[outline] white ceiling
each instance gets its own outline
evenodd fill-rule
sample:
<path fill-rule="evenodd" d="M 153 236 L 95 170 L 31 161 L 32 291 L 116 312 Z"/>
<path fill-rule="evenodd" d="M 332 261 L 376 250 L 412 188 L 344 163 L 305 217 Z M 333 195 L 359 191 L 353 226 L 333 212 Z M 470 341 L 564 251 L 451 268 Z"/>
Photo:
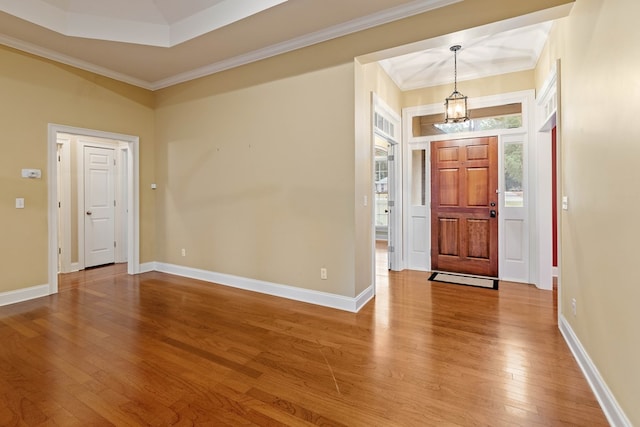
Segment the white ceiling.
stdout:
<path fill-rule="evenodd" d="M 142 87 L 154 90 L 237 66 L 454 3 L 460 0 L 310 0 L 22 0 L 0 0 L 0 43 Z M 548 34 L 550 23 L 506 30 L 500 26 L 489 26 L 483 31 L 466 31 L 411 47 L 411 53 L 392 58 L 386 53 L 380 63 L 403 90 L 453 82 L 453 54 L 448 48 L 453 44 L 462 44 L 463 48 L 458 53 L 458 81 L 533 68 Z"/>
<path fill-rule="evenodd" d="M 379 61 L 381 65 L 403 91 L 451 83 L 454 78 L 454 54 L 449 48 L 455 43 L 463 46 L 457 53 L 457 82 L 490 76 L 533 69 L 536 65 L 553 22 L 543 23 L 476 37 L 464 41 L 460 40 L 450 45 L 441 45 L 427 49 Z M 460 34 L 459 39 L 465 39 L 464 35 Z"/>
<path fill-rule="evenodd" d="M 138 0 L 15 0 L 2 2 L 3 11 L 63 35 L 163 47 L 171 47 L 238 21 L 287 1 L 285 0 Z"/>

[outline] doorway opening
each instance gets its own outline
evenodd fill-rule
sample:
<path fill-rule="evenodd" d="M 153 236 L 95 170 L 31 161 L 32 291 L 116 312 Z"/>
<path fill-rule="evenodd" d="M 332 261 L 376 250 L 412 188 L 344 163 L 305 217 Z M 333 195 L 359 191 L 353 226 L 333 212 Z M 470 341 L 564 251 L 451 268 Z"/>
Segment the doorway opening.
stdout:
<path fill-rule="evenodd" d="M 406 108 L 403 115 L 406 166 L 404 170 L 404 180 L 407 184 L 405 206 L 407 268 L 424 271 L 441 270 L 462 272 L 450 265 L 444 265 L 458 253 L 464 254 L 465 263 L 484 264 L 484 258 L 498 261 L 497 268 L 465 273 L 494 277 L 504 280 L 525 283 L 538 283 L 534 273 L 538 259 L 528 255 L 538 247 L 529 219 L 536 210 L 535 190 L 536 170 L 530 170 L 528 162 L 537 158 L 536 145 L 529 144 L 529 134 L 534 123 L 533 107 L 535 99 L 532 90 L 475 98 L 469 106 L 478 115 L 470 123 L 441 126 L 442 106 L 437 104 Z M 432 143 L 437 140 L 446 145 L 452 140 L 495 137 L 498 153 L 492 155 L 493 163 L 488 169 L 481 162 L 487 149 L 474 145 L 464 148 L 464 154 L 453 147 L 444 147 L 439 159 L 433 159 Z M 446 212 L 432 212 L 434 185 L 452 199 L 444 201 L 443 209 L 453 208 L 453 203 L 466 205 L 466 214 L 483 215 L 464 219 L 465 227 L 461 226 L 463 220 Z M 439 172 L 431 169 L 434 161 L 443 165 Z M 438 172 L 441 182 L 432 179 L 432 173 Z M 457 174 L 460 168 L 470 168 L 461 175 Z M 460 240 L 460 231 L 466 236 L 466 243 Z M 431 258 L 434 253 L 439 256 L 437 263 Z M 448 167 L 444 164 L 449 163 L 459 165 Z M 463 252 L 461 244 L 467 245 Z M 495 235 L 497 225 L 497 245 Z"/>
<path fill-rule="evenodd" d="M 374 277 L 379 273 L 386 274 L 388 270 L 402 270 L 400 250 L 402 235 L 397 231 L 401 229 L 401 204 L 397 199 L 401 197 L 402 189 L 399 185 L 401 181 L 397 175 L 401 168 L 396 165 L 397 161 L 395 153 L 400 132 L 400 117 L 382 100 L 373 92 L 372 97 L 372 119 L 373 187 L 372 192 L 374 225 L 373 236 Z"/>
<path fill-rule="evenodd" d="M 71 134 L 57 133 L 58 157 L 58 171 L 59 273 L 67 273 L 101 265 L 127 262 L 126 244 L 128 231 L 126 217 L 128 209 L 127 187 L 128 175 L 128 145 L 122 141 Z"/>
<path fill-rule="evenodd" d="M 48 271 L 50 294 L 58 292 L 58 273 L 77 270 L 96 265 L 118 262 L 127 262 L 127 274 L 137 274 L 140 270 L 139 259 L 139 138 L 135 136 L 50 124 L 48 134 L 48 149 L 49 193 L 49 267 Z M 85 202 L 93 204 L 91 208 L 86 207 Z"/>
<path fill-rule="evenodd" d="M 388 255 L 389 237 L 389 216 L 388 171 L 388 150 L 386 141 L 376 135 L 374 182 L 375 190 L 375 230 L 376 252 L 376 265 L 380 264 L 384 265 L 387 270 L 391 268 Z"/>

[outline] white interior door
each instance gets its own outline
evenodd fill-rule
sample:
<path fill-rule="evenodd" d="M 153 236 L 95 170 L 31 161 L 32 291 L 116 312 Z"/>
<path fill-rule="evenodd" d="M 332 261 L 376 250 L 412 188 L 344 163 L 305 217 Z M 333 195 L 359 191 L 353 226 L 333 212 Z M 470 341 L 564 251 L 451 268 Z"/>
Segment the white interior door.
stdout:
<path fill-rule="evenodd" d="M 84 146 L 84 220 L 85 242 L 84 246 L 85 260 L 85 267 L 115 263 L 115 195 L 114 168 L 115 150 L 111 149 Z"/>

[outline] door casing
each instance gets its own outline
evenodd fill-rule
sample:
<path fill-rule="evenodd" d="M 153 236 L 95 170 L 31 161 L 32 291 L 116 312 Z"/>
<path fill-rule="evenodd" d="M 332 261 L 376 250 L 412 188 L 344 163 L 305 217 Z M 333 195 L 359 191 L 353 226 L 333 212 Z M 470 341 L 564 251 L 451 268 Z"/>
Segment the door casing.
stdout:
<path fill-rule="evenodd" d="M 128 232 L 127 239 L 128 274 L 138 274 L 141 269 L 140 263 L 139 216 L 140 207 L 139 202 L 139 137 L 136 136 L 49 123 L 48 128 L 47 148 L 48 204 L 48 278 L 49 294 L 58 293 L 58 250 L 59 246 L 58 225 L 58 186 L 56 177 L 58 173 L 58 134 L 81 135 L 120 141 L 127 145 L 127 198 L 128 202 L 127 223 Z"/>
<path fill-rule="evenodd" d="M 525 154 L 527 158 L 526 193 L 525 207 L 528 219 L 526 223 L 524 233 L 527 241 L 523 241 L 523 263 L 520 269 L 522 276 L 510 280 L 539 285 L 538 272 L 538 257 L 532 255 L 548 249 L 539 247 L 539 233 L 534 232 L 537 226 L 536 205 L 536 187 L 539 171 L 539 164 L 535 144 L 531 144 L 536 122 L 535 107 L 535 90 L 523 91 L 469 99 L 469 108 L 480 108 L 520 102 L 522 106 L 523 124 L 521 128 L 460 133 L 453 135 L 442 135 L 423 137 L 413 136 L 413 120 L 415 116 L 434 114 L 442 112 L 442 103 L 403 108 L 403 188 L 404 214 L 403 251 L 406 255 L 406 268 L 422 271 L 431 271 L 430 247 L 431 229 L 431 217 L 429 203 L 417 203 L 412 196 L 422 191 L 416 185 L 424 186 L 429 201 L 430 175 L 430 144 L 432 140 L 490 136 L 498 134 L 500 138 L 499 162 L 502 162 L 502 139 L 511 135 L 525 135 Z M 415 182 L 414 155 L 418 151 L 425 151 L 426 182 Z M 499 237 L 501 246 L 505 238 L 504 225 L 500 220 L 499 225 Z M 499 272 L 503 271 L 504 253 L 499 251 Z M 504 171 L 500 170 L 499 186 L 501 189 Z M 416 235 L 421 236 L 422 241 L 416 239 Z"/>

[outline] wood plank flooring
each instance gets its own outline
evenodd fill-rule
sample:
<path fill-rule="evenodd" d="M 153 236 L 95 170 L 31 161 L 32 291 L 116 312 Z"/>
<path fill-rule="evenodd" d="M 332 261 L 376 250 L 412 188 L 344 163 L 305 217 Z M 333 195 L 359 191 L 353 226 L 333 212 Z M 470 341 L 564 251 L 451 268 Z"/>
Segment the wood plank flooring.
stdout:
<path fill-rule="evenodd" d="M 172 425 L 345 426 L 590 426 L 607 425 L 606 419 L 557 328 L 555 293 L 520 284 L 500 282 L 500 291 L 428 282 L 426 272 L 387 272 L 382 261 L 379 265 L 377 296 L 358 315 L 158 273 L 128 276 L 123 265 L 119 265 L 61 276 L 60 294 L 0 308 L 0 426 Z"/>

